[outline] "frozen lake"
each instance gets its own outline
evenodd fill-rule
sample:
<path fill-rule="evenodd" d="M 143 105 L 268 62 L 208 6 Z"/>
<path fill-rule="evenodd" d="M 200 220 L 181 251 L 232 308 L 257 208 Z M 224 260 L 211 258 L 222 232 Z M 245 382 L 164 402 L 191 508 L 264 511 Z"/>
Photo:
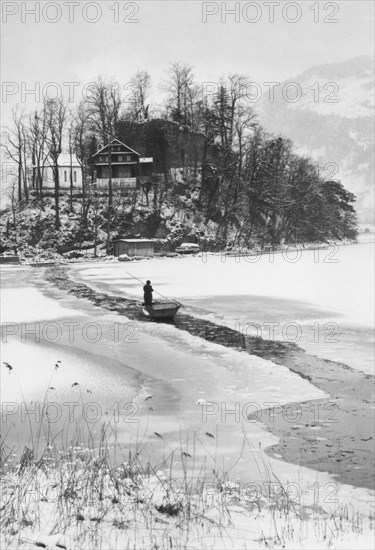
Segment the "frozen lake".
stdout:
<path fill-rule="evenodd" d="M 115 339 L 113 329 L 116 324 L 126 325 L 126 317 L 100 309 L 83 300 L 57 289 L 44 279 L 44 269 L 3 269 L 2 320 L 4 324 L 24 322 L 31 333 L 38 322 L 42 327 L 54 322 L 64 329 L 58 342 L 42 336 L 38 342 L 33 335 L 22 341 L 22 331 L 7 337 L 3 350 L 3 360 L 14 366 L 17 377 L 5 374 L 1 390 L 3 401 L 17 403 L 53 402 L 66 412 L 69 403 L 78 403 L 77 412 L 92 402 L 97 408 L 89 414 L 99 414 L 98 423 L 92 430 L 97 434 L 100 422 L 120 409 L 121 419 L 116 426 L 121 443 L 145 442 L 144 455 L 151 460 L 161 460 L 167 449 L 182 447 L 194 457 L 196 470 L 212 461 L 223 471 L 229 471 L 236 480 L 254 481 L 264 478 L 269 468 L 283 478 L 311 484 L 317 478 L 324 484 L 334 479 L 329 475 L 264 456 L 261 450 L 277 443 L 277 438 L 258 423 L 246 421 L 253 403 L 264 409 L 266 403 L 286 404 L 327 398 L 327 394 L 282 365 L 212 343 L 167 324 L 139 323 L 133 336 L 128 331 L 125 338 Z M 251 334 L 260 328 L 262 337 L 294 341 L 311 353 L 341 361 L 360 370 L 371 371 L 373 312 L 373 244 L 361 244 L 323 251 L 304 251 L 297 261 L 290 261 L 294 255 L 261 256 L 256 262 L 253 258 L 219 256 L 156 259 L 127 263 L 79 263 L 70 265 L 69 277 L 98 291 L 117 296 L 142 298 L 142 286 L 126 272 L 143 280 L 151 279 L 155 290 L 184 302 L 188 315 L 228 325 Z M 16 428 L 15 446 L 20 448 L 27 441 L 28 427 L 19 410 L 10 410 L 6 422 Z M 84 336 L 83 329 L 89 323 L 100 325 L 101 337 L 95 342 Z M 65 326 L 77 323 L 77 331 L 72 341 Z M 358 497 L 367 501 L 367 491 L 353 490 Z M 60 368 L 53 370 L 56 359 L 61 361 Z M 133 413 L 136 423 L 128 422 Z M 66 426 L 66 416 L 60 420 Z M 183 465 L 176 460 L 176 468 Z M 239 403 L 239 416 L 235 411 Z"/>
<path fill-rule="evenodd" d="M 310 353 L 345 364 L 368 373 L 374 373 L 374 243 L 363 243 L 319 250 L 289 251 L 282 254 L 266 255 L 257 257 L 210 255 L 200 257 L 168 258 L 145 260 L 136 263 L 90 264 L 75 264 L 74 276 L 91 287 L 107 293 L 142 299 L 142 285 L 130 276 L 128 272 L 142 280 L 151 279 L 154 289 L 169 297 L 174 297 L 186 305 L 190 314 L 225 324 L 247 334 L 296 343 Z"/>

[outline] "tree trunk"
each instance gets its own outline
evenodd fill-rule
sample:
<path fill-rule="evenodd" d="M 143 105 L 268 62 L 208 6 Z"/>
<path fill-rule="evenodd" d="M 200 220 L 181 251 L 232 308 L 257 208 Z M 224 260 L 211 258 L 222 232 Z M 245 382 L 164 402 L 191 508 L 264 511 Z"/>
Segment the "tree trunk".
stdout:
<path fill-rule="evenodd" d="M 23 170 L 23 176 L 24 194 L 25 197 L 27 203 L 29 198 L 28 190 L 28 186 L 26 170 L 26 164 Z"/>
<path fill-rule="evenodd" d="M 55 202 L 55 228 L 58 229 L 60 228 L 59 204 L 59 175 L 58 162 L 56 159 L 54 167 L 54 176 L 55 190 L 54 194 Z"/>
<path fill-rule="evenodd" d="M 37 195 L 40 200 L 41 202 L 42 200 L 42 182 L 43 178 L 40 163 L 40 159 L 38 159 L 37 171 L 36 180 Z"/>
<path fill-rule="evenodd" d="M 83 226 L 86 226 L 87 219 L 86 190 L 86 186 L 84 168 L 82 163 L 81 165 L 81 169 L 82 189 L 82 219 L 81 221 Z"/>
<path fill-rule="evenodd" d="M 23 133 L 23 161 L 22 165 L 23 175 L 24 193 L 26 201 L 28 202 L 29 198 L 28 186 L 27 173 L 27 158 L 26 143 L 26 139 Z"/>
<path fill-rule="evenodd" d="M 36 191 L 36 196 L 38 199 L 38 189 L 36 185 L 36 160 L 35 149 L 35 145 L 33 145 L 32 150 L 32 189 Z"/>
<path fill-rule="evenodd" d="M 111 149 L 111 145 L 109 145 L 108 150 L 108 164 L 109 170 L 108 193 L 108 205 L 107 228 L 107 238 L 106 249 L 108 255 L 111 247 L 111 226 L 112 208 L 113 200 L 112 177 L 112 162 Z"/>
<path fill-rule="evenodd" d="M 109 173 L 108 190 L 108 204 L 109 208 L 112 208 L 113 200 L 112 178 L 112 162 L 111 145 L 109 145 L 108 152 Z"/>
<path fill-rule="evenodd" d="M 18 166 L 18 202 L 21 203 L 22 199 L 22 168 L 21 159 L 19 159 Z"/>
<path fill-rule="evenodd" d="M 97 210 L 95 210 L 94 227 L 94 256 L 96 259 L 97 255 L 97 236 L 98 230 L 97 225 L 98 227 L 97 218 Z"/>
<path fill-rule="evenodd" d="M 70 207 L 71 213 L 73 210 L 73 176 L 72 157 L 72 152 L 70 149 Z"/>

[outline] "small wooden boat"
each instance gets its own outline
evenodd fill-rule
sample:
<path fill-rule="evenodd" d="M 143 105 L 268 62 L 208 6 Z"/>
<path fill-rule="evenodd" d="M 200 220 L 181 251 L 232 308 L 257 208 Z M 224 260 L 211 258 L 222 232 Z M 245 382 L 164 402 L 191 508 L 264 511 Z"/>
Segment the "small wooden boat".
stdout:
<path fill-rule="evenodd" d="M 182 306 L 178 302 L 168 301 L 156 301 L 158 302 L 153 302 L 152 306 L 147 306 L 142 303 L 142 309 L 144 314 L 149 317 L 153 319 L 170 319 L 174 317 L 180 308 Z"/>

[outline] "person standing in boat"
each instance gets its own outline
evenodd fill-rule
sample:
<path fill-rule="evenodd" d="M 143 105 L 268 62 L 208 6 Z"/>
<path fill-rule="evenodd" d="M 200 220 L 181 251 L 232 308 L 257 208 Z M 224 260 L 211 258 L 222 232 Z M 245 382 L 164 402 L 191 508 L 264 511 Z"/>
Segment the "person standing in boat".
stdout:
<path fill-rule="evenodd" d="M 153 289 L 151 285 L 151 281 L 147 280 L 146 283 L 143 288 L 144 294 L 144 302 L 146 306 L 152 306 L 152 297 Z"/>

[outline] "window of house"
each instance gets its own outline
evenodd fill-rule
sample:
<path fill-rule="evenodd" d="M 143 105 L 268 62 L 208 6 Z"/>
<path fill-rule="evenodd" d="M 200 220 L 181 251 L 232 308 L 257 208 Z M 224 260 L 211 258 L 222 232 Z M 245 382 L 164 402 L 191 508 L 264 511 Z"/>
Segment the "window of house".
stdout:
<path fill-rule="evenodd" d="M 67 182 L 67 172 L 68 171 L 64 170 L 64 182 Z"/>
<path fill-rule="evenodd" d="M 77 181 L 77 173 L 75 169 L 73 173 L 74 182 L 76 183 Z"/>

